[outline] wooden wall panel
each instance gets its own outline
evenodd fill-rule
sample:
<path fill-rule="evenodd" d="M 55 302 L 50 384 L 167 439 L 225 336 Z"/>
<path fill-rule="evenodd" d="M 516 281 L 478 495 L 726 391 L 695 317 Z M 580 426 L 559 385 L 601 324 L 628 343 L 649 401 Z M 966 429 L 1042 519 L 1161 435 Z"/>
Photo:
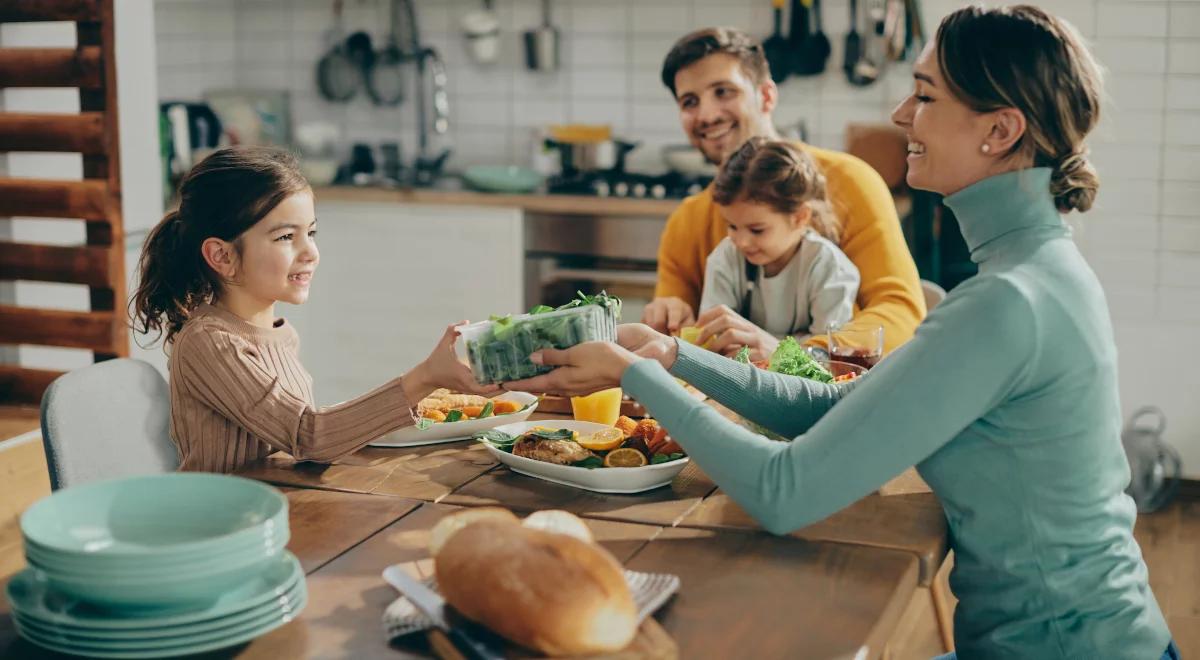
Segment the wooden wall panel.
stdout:
<path fill-rule="evenodd" d="M 77 49 L 63 48 L 0 48 L 0 87 L 74 87 L 94 90 L 103 86 L 101 49 L 96 46 L 85 46 Z"/>
<path fill-rule="evenodd" d="M 0 150 L 8 151 L 57 152 L 75 152 L 91 155 L 104 155 L 108 151 L 104 127 L 104 113 L 85 112 L 76 114 L 0 113 Z"/>

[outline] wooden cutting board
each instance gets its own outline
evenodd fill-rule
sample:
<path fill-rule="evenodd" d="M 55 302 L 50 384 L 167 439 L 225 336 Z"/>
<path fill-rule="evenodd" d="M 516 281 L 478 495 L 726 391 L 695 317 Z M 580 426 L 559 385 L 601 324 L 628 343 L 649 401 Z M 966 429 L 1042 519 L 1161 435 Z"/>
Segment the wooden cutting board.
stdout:
<path fill-rule="evenodd" d="M 537 412 L 557 414 L 573 414 L 569 397 L 565 397 L 543 393 L 540 397 Z M 641 418 L 649 416 L 645 408 L 638 402 L 626 396 L 621 403 L 621 415 L 633 418 Z M 690 384 L 684 387 L 690 395 L 699 400 L 703 400 L 708 397 Z"/>
<path fill-rule="evenodd" d="M 636 637 L 626 649 L 616 653 L 594 656 L 583 656 L 590 660 L 637 660 L 641 659 L 660 660 L 675 660 L 678 656 L 678 647 L 672 638 L 652 616 L 648 616 L 641 626 Z M 441 630 L 433 629 L 427 633 L 431 647 L 440 659 L 447 660 L 465 660 L 465 656 L 460 653 Z M 516 659 L 539 658 L 546 657 L 516 645 L 510 645 L 506 653 L 507 658 Z"/>
<path fill-rule="evenodd" d="M 538 407 L 537 412 L 573 415 L 570 398 L 554 395 L 547 394 L 542 395 Z M 628 398 L 623 398 L 621 405 L 621 414 L 633 418 L 647 417 L 646 409 L 638 402 Z"/>

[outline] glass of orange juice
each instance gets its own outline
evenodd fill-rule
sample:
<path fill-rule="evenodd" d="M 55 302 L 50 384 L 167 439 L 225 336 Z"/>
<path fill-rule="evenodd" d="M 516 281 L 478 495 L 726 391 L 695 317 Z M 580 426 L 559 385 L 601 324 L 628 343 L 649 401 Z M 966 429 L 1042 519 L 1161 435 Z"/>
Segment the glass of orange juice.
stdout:
<path fill-rule="evenodd" d="M 620 387 L 601 390 L 586 396 L 571 398 L 571 402 L 574 419 L 578 421 L 586 421 L 598 423 L 608 426 L 614 425 L 620 415 L 620 410 L 623 393 Z"/>

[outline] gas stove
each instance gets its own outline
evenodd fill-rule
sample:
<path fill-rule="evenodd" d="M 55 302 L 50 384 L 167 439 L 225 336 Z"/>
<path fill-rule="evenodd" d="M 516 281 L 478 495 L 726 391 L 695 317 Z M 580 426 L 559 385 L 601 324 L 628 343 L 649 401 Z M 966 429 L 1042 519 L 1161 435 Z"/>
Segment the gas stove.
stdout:
<path fill-rule="evenodd" d="M 711 177 L 685 175 L 675 172 L 659 175 L 652 175 L 610 171 L 608 172 L 578 173 L 570 177 L 561 175 L 550 178 L 547 182 L 547 191 L 551 194 L 584 195 L 588 196 L 657 199 L 680 199 L 700 192 L 712 181 Z"/>

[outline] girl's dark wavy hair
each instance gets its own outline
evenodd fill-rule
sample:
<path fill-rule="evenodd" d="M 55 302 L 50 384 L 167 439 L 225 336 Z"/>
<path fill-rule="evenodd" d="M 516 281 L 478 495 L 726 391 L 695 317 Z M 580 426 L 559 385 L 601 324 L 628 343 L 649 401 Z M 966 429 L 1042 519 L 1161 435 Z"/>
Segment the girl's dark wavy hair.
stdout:
<path fill-rule="evenodd" d="M 168 345 L 197 306 L 213 300 L 221 291 L 222 279 L 203 259 L 201 247 L 206 239 L 214 237 L 233 243 L 237 250 L 239 237 L 288 197 L 309 188 L 295 157 L 282 149 L 257 146 L 241 146 L 219 149 L 194 166 L 179 183 L 179 206 L 166 214 L 147 236 L 138 264 L 139 283 L 130 300 L 131 327 L 140 334 L 156 333 L 155 342 L 165 334 Z"/>

